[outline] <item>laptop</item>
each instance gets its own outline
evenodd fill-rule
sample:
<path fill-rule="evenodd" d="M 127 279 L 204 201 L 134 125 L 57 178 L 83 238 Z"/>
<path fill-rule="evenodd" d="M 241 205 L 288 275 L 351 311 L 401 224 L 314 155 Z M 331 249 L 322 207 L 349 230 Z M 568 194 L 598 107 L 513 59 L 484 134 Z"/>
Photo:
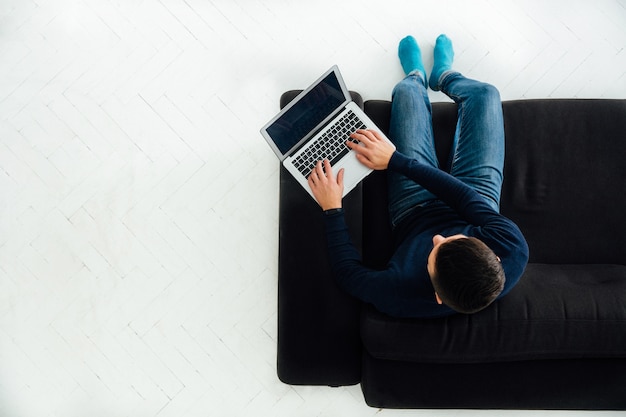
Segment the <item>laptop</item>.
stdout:
<path fill-rule="evenodd" d="M 261 133 L 287 170 L 313 198 L 307 179 L 317 162 L 326 158 L 330 161 L 335 176 L 344 167 L 344 196 L 356 187 L 372 170 L 366 167 L 356 159 L 356 153 L 346 146 L 346 140 L 356 142 L 348 136 L 358 129 L 373 129 L 382 133 L 356 103 L 353 102 L 337 66 L 335 65 L 295 98 L 261 129 Z"/>

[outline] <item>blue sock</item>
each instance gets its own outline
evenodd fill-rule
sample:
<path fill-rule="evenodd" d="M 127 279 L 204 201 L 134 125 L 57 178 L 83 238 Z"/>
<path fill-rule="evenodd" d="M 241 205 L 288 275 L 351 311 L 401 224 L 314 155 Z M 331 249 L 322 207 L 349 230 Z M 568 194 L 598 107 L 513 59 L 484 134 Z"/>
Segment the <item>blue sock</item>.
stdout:
<path fill-rule="evenodd" d="M 425 83 L 427 83 L 425 70 L 422 61 L 421 51 L 417 42 L 412 36 L 408 36 L 401 40 L 398 49 L 398 54 L 403 69 L 406 75 L 417 70 L 421 72 L 422 77 Z"/>
<path fill-rule="evenodd" d="M 434 62 L 433 69 L 431 73 L 429 86 L 434 91 L 439 91 L 439 79 L 443 73 L 451 69 L 454 57 L 454 52 L 451 40 L 446 35 L 442 34 L 437 38 L 434 50 Z"/>

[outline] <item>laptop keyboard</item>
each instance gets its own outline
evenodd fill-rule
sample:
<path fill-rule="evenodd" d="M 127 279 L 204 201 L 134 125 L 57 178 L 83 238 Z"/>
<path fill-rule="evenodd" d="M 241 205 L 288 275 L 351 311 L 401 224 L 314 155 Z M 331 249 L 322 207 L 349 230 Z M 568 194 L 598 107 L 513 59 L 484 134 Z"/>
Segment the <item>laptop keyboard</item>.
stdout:
<path fill-rule="evenodd" d="M 345 144 L 347 140 L 357 143 L 359 142 L 348 136 L 357 130 L 367 128 L 362 122 L 352 111 L 349 111 L 328 128 L 326 132 L 309 145 L 307 149 L 293 159 L 294 166 L 307 178 L 317 162 L 324 159 L 328 159 L 332 166 L 351 150 Z"/>

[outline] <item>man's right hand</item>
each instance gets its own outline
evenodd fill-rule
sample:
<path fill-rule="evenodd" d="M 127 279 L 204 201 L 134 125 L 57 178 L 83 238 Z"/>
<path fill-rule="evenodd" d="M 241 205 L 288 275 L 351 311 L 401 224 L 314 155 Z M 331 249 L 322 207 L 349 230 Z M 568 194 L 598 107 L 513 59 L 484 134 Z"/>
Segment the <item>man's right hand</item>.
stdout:
<path fill-rule="evenodd" d="M 350 141 L 347 142 L 347 146 L 356 152 L 357 159 L 364 165 L 370 169 L 379 170 L 387 169 L 391 157 L 396 150 L 395 146 L 380 133 L 373 130 L 358 130 L 350 136 L 360 142 L 360 144 L 356 144 Z"/>
<path fill-rule="evenodd" d="M 315 199 L 323 210 L 327 210 L 342 207 L 342 198 L 344 186 L 343 181 L 344 169 L 339 169 L 336 179 L 329 161 L 326 159 L 323 161 L 318 161 L 308 178 L 308 182 Z"/>

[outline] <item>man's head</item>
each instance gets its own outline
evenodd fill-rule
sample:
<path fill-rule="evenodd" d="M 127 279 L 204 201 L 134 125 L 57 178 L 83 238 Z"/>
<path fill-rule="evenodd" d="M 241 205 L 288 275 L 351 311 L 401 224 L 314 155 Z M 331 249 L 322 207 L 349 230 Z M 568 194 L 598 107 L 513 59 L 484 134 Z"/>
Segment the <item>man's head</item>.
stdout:
<path fill-rule="evenodd" d="M 500 260 L 490 248 L 478 239 L 459 235 L 444 237 L 436 234 L 433 238 L 433 248 L 428 259 L 428 271 L 436 293 L 436 297 L 439 303 L 443 303 L 458 312 L 469 314 L 482 310 L 494 301 L 503 290 L 505 279 L 504 272 Z"/>

